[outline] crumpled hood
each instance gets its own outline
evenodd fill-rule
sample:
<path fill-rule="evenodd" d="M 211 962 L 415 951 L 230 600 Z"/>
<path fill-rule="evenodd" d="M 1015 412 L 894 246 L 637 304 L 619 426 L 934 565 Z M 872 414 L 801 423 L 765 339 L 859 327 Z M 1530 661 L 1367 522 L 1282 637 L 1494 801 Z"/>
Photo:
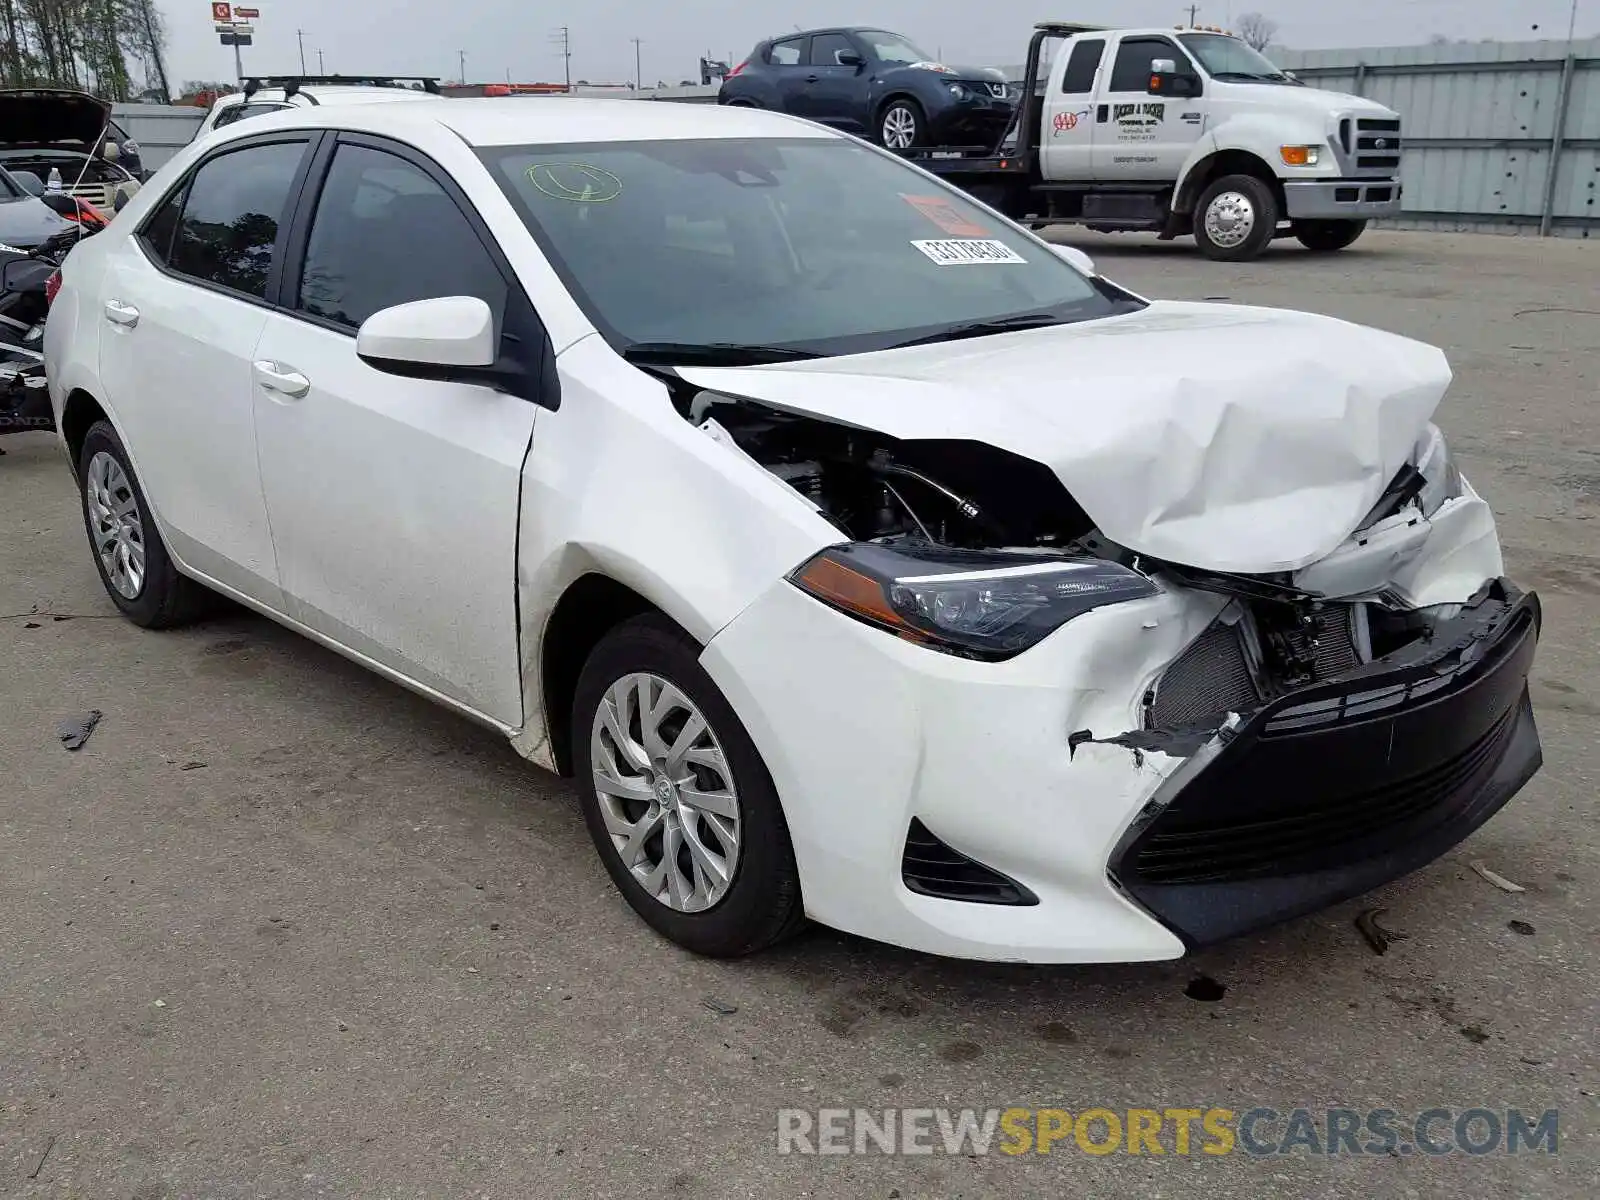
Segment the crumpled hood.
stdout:
<path fill-rule="evenodd" d="M 1452 378 L 1441 351 L 1402 337 L 1317 315 L 1251 307 L 1158 302 L 1137 313 L 1096 321 L 869 354 L 742 368 L 682 368 L 679 374 L 697 386 L 880 432 L 899 439 L 964 439 L 984 442 L 1048 465 L 1106 537 L 1142 554 L 1206 569 L 1244 573 L 1291 572 L 1327 556 L 1357 527 L 1407 460 Z"/>

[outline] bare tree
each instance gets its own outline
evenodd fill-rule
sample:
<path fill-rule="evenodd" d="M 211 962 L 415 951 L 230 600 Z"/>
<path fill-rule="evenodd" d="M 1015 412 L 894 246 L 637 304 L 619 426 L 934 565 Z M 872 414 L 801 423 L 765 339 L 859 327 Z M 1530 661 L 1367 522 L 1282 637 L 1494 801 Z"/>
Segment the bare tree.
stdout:
<path fill-rule="evenodd" d="M 85 87 L 113 101 L 126 101 L 136 89 L 129 68 L 130 59 L 143 65 L 146 80 L 166 91 L 165 30 L 156 0 L 0 0 L 0 79 L 7 86 L 54 85 Z"/>
<path fill-rule="evenodd" d="M 1235 23 L 1240 39 L 1257 51 L 1265 50 L 1271 43 L 1278 30 L 1277 23 L 1257 11 L 1241 15 Z"/>

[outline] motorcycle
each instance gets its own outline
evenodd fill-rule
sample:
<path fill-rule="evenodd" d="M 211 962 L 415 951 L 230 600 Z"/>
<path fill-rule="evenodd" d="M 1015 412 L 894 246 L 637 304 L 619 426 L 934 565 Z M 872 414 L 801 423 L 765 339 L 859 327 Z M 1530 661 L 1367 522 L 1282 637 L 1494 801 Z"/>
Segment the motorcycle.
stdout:
<path fill-rule="evenodd" d="M 59 283 L 59 266 L 78 241 L 103 227 L 104 221 L 95 222 L 93 211 L 73 229 L 62 232 L 30 252 L 0 245 L 0 435 L 54 430 L 55 426 L 47 389 L 42 349 L 45 320 Z"/>

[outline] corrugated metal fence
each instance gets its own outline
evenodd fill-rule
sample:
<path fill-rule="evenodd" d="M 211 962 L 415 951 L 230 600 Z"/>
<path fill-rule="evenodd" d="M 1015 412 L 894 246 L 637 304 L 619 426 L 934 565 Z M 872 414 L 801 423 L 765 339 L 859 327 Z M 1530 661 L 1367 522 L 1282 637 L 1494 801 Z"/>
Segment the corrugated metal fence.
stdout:
<path fill-rule="evenodd" d="M 192 140 L 205 116 L 206 110 L 190 106 L 174 106 L 135 104 L 114 106 L 113 117 L 140 146 L 143 165 L 152 171 L 162 165 Z"/>
<path fill-rule="evenodd" d="M 1395 224 L 1418 228 L 1473 229 L 1580 237 L 1600 235 L 1600 38 L 1575 43 L 1555 42 L 1445 44 L 1434 46 L 1273 53 L 1274 61 L 1311 85 L 1361 95 L 1395 109 L 1403 119 L 1402 183 L 1405 217 Z"/>

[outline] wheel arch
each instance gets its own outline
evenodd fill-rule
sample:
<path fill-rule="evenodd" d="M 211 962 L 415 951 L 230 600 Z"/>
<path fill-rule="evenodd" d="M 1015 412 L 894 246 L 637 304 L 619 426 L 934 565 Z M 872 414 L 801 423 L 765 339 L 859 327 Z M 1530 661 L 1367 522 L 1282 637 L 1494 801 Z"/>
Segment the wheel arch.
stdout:
<path fill-rule="evenodd" d="M 1196 159 L 1184 173 L 1172 200 L 1172 212 L 1183 215 L 1190 215 L 1207 187 L 1217 179 L 1236 174 L 1252 176 L 1259 179 L 1271 188 L 1278 203 L 1280 213 L 1285 211 L 1285 199 L 1282 182 L 1264 159 L 1250 150 L 1234 147 L 1213 150 Z"/>
<path fill-rule="evenodd" d="M 96 423 L 103 420 L 116 427 L 109 414 L 97 398 L 84 388 L 75 388 L 68 395 L 63 407 L 59 425 L 61 438 L 67 449 L 74 473 L 78 471 L 82 448 L 90 428 Z"/>

